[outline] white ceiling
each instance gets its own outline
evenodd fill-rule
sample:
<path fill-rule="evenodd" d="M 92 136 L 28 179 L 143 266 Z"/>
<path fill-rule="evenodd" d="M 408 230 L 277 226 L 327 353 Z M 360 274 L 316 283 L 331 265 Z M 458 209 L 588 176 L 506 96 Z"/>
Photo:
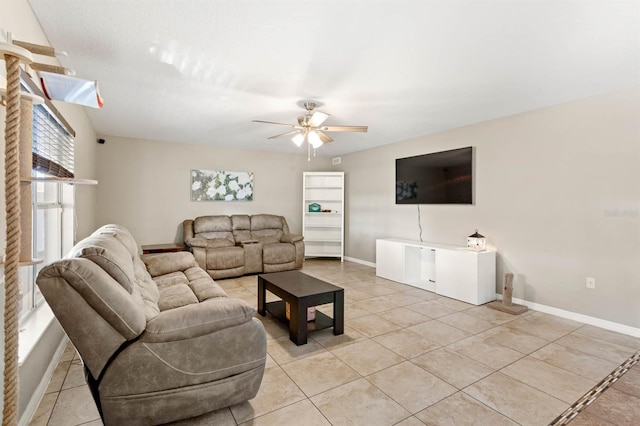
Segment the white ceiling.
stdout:
<path fill-rule="evenodd" d="M 106 106 L 100 110 L 86 109 L 98 134 L 303 154 L 288 138 L 266 140 L 270 136 L 284 132 L 287 128 L 250 122 L 254 119 L 293 123 L 302 111 L 300 100 L 313 99 L 324 105 L 319 110 L 332 114 L 326 125 L 369 125 L 369 133 L 331 133 L 336 142 L 320 147 L 318 155 L 335 156 L 640 84 L 640 2 L 607 0 L 492 0 L 383 0 L 373 1 L 337 0 L 162 0 L 146 1 L 28 0 L 53 46 L 70 54 L 59 62 L 76 71 L 79 77 L 98 80 Z"/>

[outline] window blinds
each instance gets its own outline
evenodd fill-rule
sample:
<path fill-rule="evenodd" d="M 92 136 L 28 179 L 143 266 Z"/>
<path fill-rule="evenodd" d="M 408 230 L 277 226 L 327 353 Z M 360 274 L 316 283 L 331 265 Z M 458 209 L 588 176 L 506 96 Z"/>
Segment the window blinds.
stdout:
<path fill-rule="evenodd" d="M 41 96 L 44 100 L 44 104 L 34 106 L 33 111 L 32 169 L 53 177 L 74 178 L 74 142 L 75 132 L 53 104 L 45 97 L 41 90 L 24 70 L 21 70 L 21 90 Z"/>
<path fill-rule="evenodd" d="M 33 113 L 33 162 L 32 166 L 34 171 L 38 171 L 55 177 L 70 178 L 74 178 L 74 138 L 56 119 L 48 110 L 44 105 L 35 105 Z"/>

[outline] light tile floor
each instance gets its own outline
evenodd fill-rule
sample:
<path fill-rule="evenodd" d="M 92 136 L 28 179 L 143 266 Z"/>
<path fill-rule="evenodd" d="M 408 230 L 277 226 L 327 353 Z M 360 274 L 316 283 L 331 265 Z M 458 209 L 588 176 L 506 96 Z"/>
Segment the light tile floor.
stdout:
<path fill-rule="evenodd" d="M 612 371 L 640 349 L 640 339 L 534 311 L 514 316 L 482 306 L 478 307 L 376 277 L 375 269 L 354 263 L 331 260 L 307 260 L 302 271 L 345 288 L 345 335 L 333 336 L 331 329 L 311 333 L 308 344 L 299 347 L 290 342 L 286 326 L 273 318 L 259 316 L 268 333 L 268 358 L 264 378 L 258 395 L 251 400 L 183 424 L 232 425 L 513 425 L 547 425 Z M 101 425 L 97 411 L 84 380 L 81 362 L 70 345 L 59 363 L 31 425 Z M 640 367 L 635 366 L 572 421 L 571 425 L 640 425 Z M 257 302 L 257 276 L 218 281 L 230 296 L 245 299 L 255 307 Z M 321 308 L 331 314 L 329 305 Z"/>

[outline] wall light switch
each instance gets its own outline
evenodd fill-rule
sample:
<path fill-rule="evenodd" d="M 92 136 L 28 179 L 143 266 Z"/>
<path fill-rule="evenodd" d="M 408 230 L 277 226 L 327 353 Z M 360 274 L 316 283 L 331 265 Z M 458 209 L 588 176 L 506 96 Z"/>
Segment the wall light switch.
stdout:
<path fill-rule="evenodd" d="M 590 289 L 595 289 L 595 278 L 593 277 L 587 277 L 586 280 L 586 287 Z"/>

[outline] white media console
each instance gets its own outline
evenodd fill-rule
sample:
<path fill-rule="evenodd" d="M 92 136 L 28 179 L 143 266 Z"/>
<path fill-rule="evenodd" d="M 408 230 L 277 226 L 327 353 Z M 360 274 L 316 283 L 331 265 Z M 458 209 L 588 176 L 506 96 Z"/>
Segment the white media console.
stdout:
<path fill-rule="evenodd" d="M 388 238 L 376 240 L 376 275 L 380 277 L 432 291 L 437 294 L 452 298 L 476 305 L 480 305 L 496 299 L 496 251 L 490 251 L 476 252 L 463 247 L 399 239 Z"/>

